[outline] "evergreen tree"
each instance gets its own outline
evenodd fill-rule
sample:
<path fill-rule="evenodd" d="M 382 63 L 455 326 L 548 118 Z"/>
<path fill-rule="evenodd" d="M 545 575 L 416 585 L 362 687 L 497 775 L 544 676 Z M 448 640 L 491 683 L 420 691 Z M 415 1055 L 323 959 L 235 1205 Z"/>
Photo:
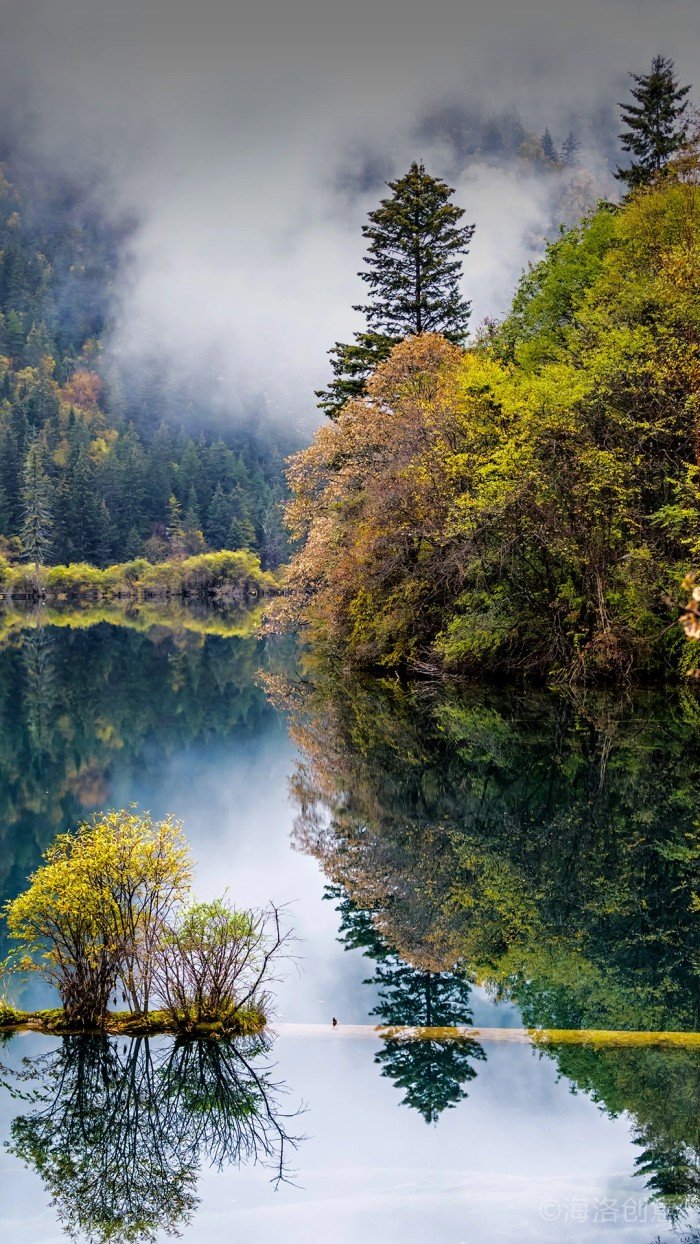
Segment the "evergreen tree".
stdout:
<path fill-rule="evenodd" d="M 83 561 L 101 564 L 108 541 L 109 518 L 97 482 L 97 473 L 86 445 L 80 443 L 81 434 L 78 430 L 67 477 L 64 481 L 62 493 L 63 535 L 63 555 L 67 561 Z"/>
<path fill-rule="evenodd" d="M 230 498 L 226 496 L 220 482 L 216 488 L 208 512 L 205 534 L 208 541 L 215 550 L 225 547 L 230 524 L 233 517 Z"/>
<path fill-rule="evenodd" d="M 184 518 L 184 529 L 188 532 L 192 532 L 200 529 L 201 525 L 197 493 L 194 486 L 190 486 L 187 496 L 187 505 Z"/>
<path fill-rule="evenodd" d="M 182 509 L 182 505 L 175 495 L 171 494 L 168 505 L 167 536 L 172 546 L 177 547 L 181 546 L 184 533 Z"/>
<path fill-rule="evenodd" d="M 8 312 L 6 319 L 6 332 L 7 344 L 10 355 L 15 361 L 22 361 L 24 350 L 25 337 L 21 319 L 16 310 L 13 309 Z"/>
<path fill-rule="evenodd" d="M 630 89 L 635 104 L 621 104 L 622 120 L 626 128 L 620 135 L 622 148 L 633 156 L 632 164 L 626 168 L 619 167 L 615 174 L 618 180 L 626 182 L 630 189 L 647 184 L 660 172 L 685 141 L 686 129 L 684 118 L 688 105 L 686 97 L 691 89 L 689 85 L 681 87 L 674 71 L 674 61 L 659 55 L 652 60 L 650 73 L 645 75 L 631 74 L 635 85 Z"/>
<path fill-rule="evenodd" d="M 227 533 L 226 546 L 231 549 L 254 549 L 256 545 L 256 531 L 250 516 L 250 510 L 246 496 L 240 488 L 236 487 L 230 497 L 232 516 Z"/>
<path fill-rule="evenodd" d="M 51 484 L 46 468 L 44 446 L 38 437 L 34 437 L 29 446 L 24 464 L 22 498 L 22 512 L 23 516 L 21 536 L 26 558 L 37 566 L 47 559 L 52 544 L 52 526 L 53 510 L 51 492 Z"/>
<path fill-rule="evenodd" d="M 562 145 L 561 154 L 561 161 L 566 168 L 574 168 L 578 166 L 578 152 L 580 149 L 580 144 L 577 140 L 572 130 L 570 130 Z"/>
<path fill-rule="evenodd" d="M 454 192 L 446 183 L 429 175 L 423 164 L 413 163 L 405 177 L 387 184 L 392 193 L 369 216 L 369 224 L 363 225 L 363 236 L 370 242 L 365 260 L 368 269 L 358 274 L 369 287 L 369 301 L 354 307 L 365 315 L 366 331 L 356 333 L 352 344 L 336 343 L 330 352 L 333 378 L 327 389 L 317 392 L 320 408 L 334 418 L 348 398 L 362 394 L 369 374 L 397 342 L 407 336 L 429 332 L 440 333 L 454 343 L 461 344 L 466 336 L 471 305 L 460 294 L 461 256 L 467 253 L 475 227 L 460 225 L 465 211 L 449 201 Z"/>
<path fill-rule="evenodd" d="M 44 358 L 53 356 L 54 347 L 45 324 L 42 320 L 39 324 L 33 323 L 27 337 L 25 354 L 27 365 L 38 368 Z"/>
<path fill-rule="evenodd" d="M 546 160 L 552 163 L 558 163 L 556 149 L 548 126 L 544 132 L 540 141 L 543 153 Z"/>
<path fill-rule="evenodd" d="M 132 527 L 128 533 L 123 548 L 123 558 L 127 561 L 143 556 L 143 541 L 135 527 Z"/>

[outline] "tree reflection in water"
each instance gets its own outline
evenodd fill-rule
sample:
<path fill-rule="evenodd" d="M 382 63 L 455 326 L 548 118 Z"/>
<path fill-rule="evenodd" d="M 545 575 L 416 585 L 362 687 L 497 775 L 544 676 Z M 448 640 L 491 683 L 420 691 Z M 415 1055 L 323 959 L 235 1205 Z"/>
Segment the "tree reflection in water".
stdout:
<path fill-rule="evenodd" d="M 326 897 L 337 900 L 337 909 L 341 915 L 340 939 L 347 949 L 358 948 L 377 966 L 373 976 L 363 983 L 377 987 L 378 1002 L 370 1013 L 384 1026 L 468 1026 L 472 1021 L 469 1003 L 471 984 L 461 972 L 440 972 L 412 967 L 387 945 L 376 929 L 368 912 L 355 908 L 341 887 L 327 887 Z M 486 1059 L 485 1051 L 475 1039 L 466 1036 L 457 1040 L 385 1038 L 375 1057 L 383 1072 L 403 1093 L 402 1104 L 418 1111 L 427 1123 L 436 1123 L 443 1110 L 454 1107 L 468 1095 L 464 1086 L 477 1075 L 474 1063 Z"/>
<path fill-rule="evenodd" d="M 471 979 L 518 1006 L 525 1027 L 697 1031 L 700 1020 L 700 923 L 697 898 L 700 875 L 700 702 L 694 692 L 624 696 L 441 688 L 335 676 L 310 662 L 304 680 L 290 684 L 268 678 L 269 693 L 289 711 L 291 733 L 302 754 L 291 784 L 296 806 L 295 845 L 318 859 L 340 902 L 345 944 L 360 947 L 378 964 L 370 981 L 380 992 L 375 1014 L 385 1023 L 427 1023 L 427 1003 L 421 999 L 421 981 L 447 985 L 443 1022 L 458 1023 Z M 700 1060 L 697 1051 L 560 1045 L 546 1049 L 575 1090 L 585 1092 L 612 1117 L 628 1115 L 639 1154 L 635 1170 L 671 1217 L 700 1208 Z M 381 1062 L 404 1093 L 404 1101 L 431 1119 L 463 1096 L 461 1075 L 474 1076 L 474 1065 L 425 1073 L 417 1052 L 388 1045 Z"/>
<path fill-rule="evenodd" d="M 280 1111 L 279 1098 L 284 1086 L 273 1082 L 268 1043 L 262 1038 L 232 1041 L 155 1042 L 144 1038 L 124 1041 L 111 1038 L 70 1036 L 51 1052 L 23 1060 L 14 1085 L 33 1108 L 13 1121 L 8 1150 L 39 1173 L 69 1236 L 99 1242 L 108 1240 L 151 1242 L 161 1234 L 178 1235 L 199 1205 L 197 1175 L 205 1164 L 219 1168 L 260 1162 L 269 1168 L 275 1185 L 288 1178 L 287 1154 L 300 1140 L 286 1131 L 294 1115 Z"/>

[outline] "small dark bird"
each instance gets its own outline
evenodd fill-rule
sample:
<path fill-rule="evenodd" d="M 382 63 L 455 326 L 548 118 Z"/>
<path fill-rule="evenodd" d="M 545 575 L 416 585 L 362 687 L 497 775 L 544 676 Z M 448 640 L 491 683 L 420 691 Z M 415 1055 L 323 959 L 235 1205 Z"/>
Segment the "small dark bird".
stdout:
<path fill-rule="evenodd" d="M 334 1016 L 332 1019 L 332 1025 L 333 1027 L 337 1026 L 338 1022 L 336 1018 Z"/>

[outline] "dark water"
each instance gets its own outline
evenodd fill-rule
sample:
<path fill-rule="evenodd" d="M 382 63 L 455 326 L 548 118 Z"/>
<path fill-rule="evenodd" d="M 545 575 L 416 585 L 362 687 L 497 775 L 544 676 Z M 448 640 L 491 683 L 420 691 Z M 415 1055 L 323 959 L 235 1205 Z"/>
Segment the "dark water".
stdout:
<path fill-rule="evenodd" d="M 263 649 L 240 627 L 145 626 L 16 627 L 0 655 L 0 884 L 4 898 L 15 895 L 55 834 L 97 808 L 136 801 L 157 816 L 170 810 L 184 819 L 197 864 L 197 890 L 208 897 L 227 889 L 242 904 L 288 903 L 300 961 L 276 990 L 279 1035 L 263 1048 L 176 1047 L 170 1042 L 92 1042 L 16 1036 L 1 1048 L 1 1238 L 44 1243 L 67 1238 L 158 1240 L 178 1228 L 187 1240 L 482 1241 L 694 1239 L 700 1193 L 700 1057 L 697 1051 L 562 1045 L 543 1051 L 475 1036 L 457 1043 L 386 1041 L 373 1035 L 346 1035 L 344 1025 L 374 1023 L 697 1031 L 699 1010 L 698 876 L 700 799 L 700 703 L 693 692 L 627 697 L 440 692 L 373 681 L 334 681 L 293 665 L 283 648 Z M 35 987 L 21 997 L 28 1006 L 44 1001 Z M 323 1025 L 300 1035 L 284 1024 Z"/>

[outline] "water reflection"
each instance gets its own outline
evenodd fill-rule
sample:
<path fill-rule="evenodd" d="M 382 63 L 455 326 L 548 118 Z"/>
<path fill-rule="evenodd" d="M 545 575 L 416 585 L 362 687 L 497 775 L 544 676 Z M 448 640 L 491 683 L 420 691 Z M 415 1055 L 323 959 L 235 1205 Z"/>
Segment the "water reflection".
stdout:
<path fill-rule="evenodd" d="M 411 966 L 389 947 L 378 932 L 368 912 L 357 909 L 340 887 L 329 887 L 327 897 L 335 900 L 341 917 L 340 939 L 347 948 L 360 949 L 374 963 L 375 973 L 365 983 L 376 988 L 378 1002 L 371 1012 L 379 1024 L 391 1026 L 467 1026 L 473 1022 L 470 1004 L 471 984 L 462 973 L 436 972 Z M 444 1041 L 430 1039 L 412 1040 L 397 1038 L 384 1039 L 375 1056 L 375 1061 L 403 1094 L 402 1104 L 417 1111 L 427 1123 L 435 1123 L 445 1109 L 454 1107 L 467 1096 L 465 1085 L 477 1075 L 475 1063 L 486 1059 L 485 1051 L 476 1040 L 465 1036 L 458 1040 Z"/>
<path fill-rule="evenodd" d="M 426 1023 L 421 981 L 445 1001 L 439 1022 L 456 1023 L 467 1013 L 469 979 L 518 1004 L 527 1027 L 696 1030 L 700 1012 L 699 868 L 700 762 L 697 701 L 690 695 L 666 704 L 649 695 L 621 703 L 606 697 L 459 695 L 374 682 L 311 679 L 282 689 L 282 699 L 292 710 L 292 732 L 304 753 L 291 784 L 298 808 L 296 844 L 319 860 L 340 901 L 345 945 L 360 945 L 375 961 L 381 1001 L 374 1013 L 387 1022 Z M 589 1094 L 611 1117 L 629 1113 L 639 1154 L 636 1165 L 649 1193 L 674 1217 L 700 1207 L 700 1057 L 694 1051 L 610 1050 L 562 1045 L 546 1050 L 575 1089 Z M 431 1120 L 461 1097 L 482 1052 L 476 1042 L 461 1066 L 431 1063 L 427 1078 L 403 1048 L 378 1055 L 404 1093 L 403 1101 Z"/>
<path fill-rule="evenodd" d="M 252 902 L 303 897 L 293 914 L 305 937 L 306 976 L 281 996 L 280 1019 L 373 1019 L 384 1024 L 470 1024 L 476 982 L 519 1008 L 526 1026 L 695 1029 L 700 1011 L 698 910 L 700 787 L 700 712 L 695 694 L 629 698 L 463 692 L 307 674 L 280 694 L 303 758 L 292 779 L 299 855 L 289 858 L 284 790 L 288 744 L 266 750 L 262 738 L 281 737 L 276 710 L 256 681 L 262 650 L 243 625 L 228 639 L 215 618 L 107 620 L 85 630 L 63 615 L 60 630 L 22 623 L 6 629 L 0 657 L 0 886 L 3 898 L 17 892 L 55 833 L 76 823 L 88 809 L 136 798 L 159 814 L 171 807 L 186 819 L 203 872 L 218 891 L 226 881 Z M 136 1239 L 182 1226 L 195 1207 L 202 1165 L 248 1160 L 246 1070 L 218 1070 L 195 1048 L 109 1042 L 77 1048 L 66 1042 L 27 1071 L 26 1089 L 41 1093 L 14 1122 L 12 1150 L 43 1177 L 69 1230 Z M 640 1184 L 674 1215 L 699 1204 L 700 1064 L 692 1052 L 562 1046 L 542 1052 L 569 1085 L 612 1117 L 630 1116 Z M 469 1035 L 460 1043 L 378 1041 L 374 1057 L 388 1092 L 381 1097 L 367 1079 L 361 1122 L 392 1144 L 413 1122 L 452 1168 L 443 1137 L 464 1123 L 463 1145 L 483 1103 L 483 1086 L 508 1059 Z M 334 1116 L 327 1143 L 338 1143 L 338 1170 L 347 1161 L 335 1123 L 362 1078 L 358 1055 L 346 1085 L 341 1061 L 331 1088 Z M 346 953 L 333 948 L 332 907 L 320 903 L 314 858 L 330 882 Z M 499 1136 L 510 1127 L 496 1100 L 483 1117 Z M 362 955 L 369 968 L 342 971 Z M 526 1089 L 531 1071 L 515 1056 Z"/>
<path fill-rule="evenodd" d="M 79 616 L 83 626 L 43 627 L 27 616 L 5 633 L 0 658 L 0 900 L 16 894 L 54 836 L 80 821 L 88 810 L 109 804 L 115 767 L 125 784 L 146 772 L 155 754 L 161 759 L 187 749 L 194 743 L 253 734 L 274 716 L 254 678 L 260 662 L 260 647 L 250 635 L 233 639 L 196 633 L 182 625 L 182 619 L 164 617 L 158 625 L 132 622 L 130 629 L 102 623 L 87 629 L 88 611 Z"/>
<path fill-rule="evenodd" d="M 3 1070 L 9 1090 L 31 1102 L 31 1109 L 13 1118 L 8 1150 L 40 1175 L 66 1233 L 96 1241 L 155 1241 L 159 1234 L 180 1234 L 199 1203 L 196 1184 L 203 1164 L 218 1168 L 260 1163 L 268 1167 L 274 1184 L 286 1179 L 289 1150 L 299 1142 L 288 1131 L 292 1117 L 279 1106 L 282 1087 L 274 1081 L 267 1044 L 261 1039 L 231 1042 L 201 1041 L 165 1044 L 142 1038 L 125 1042 L 109 1038 L 65 1037 L 57 1048 L 34 1058 L 24 1058 L 18 1071 Z"/>
<path fill-rule="evenodd" d="M 639 1151 L 635 1161 L 635 1172 L 642 1180 L 651 1200 L 660 1204 L 672 1222 L 682 1222 L 689 1214 L 700 1209 L 700 1052 L 687 1050 L 601 1049 L 561 1045 L 547 1050 L 547 1055 L 555 1059 L 561 1075 L 569 1081 L 573 1090 L 587 1093 L 612 1119 L 625 1113 L 631 1117 L 633 1142 Z"/>
<path fill-rule="evenodd" d="M 411 966 L 438 972 L 460 970 L 518 1004 L 527 1026 L 695 1030 L 700 1020 L 700 935 L 697 893 L 700 880 L 700 770 L 699 705 L 693 696 L 665 703 L 650 695 L 621 703 L 606 697 L 461 695 L 357 681 L 325 680 L 293 686 L 284 700 L 292 708 L 292 732 L 304 755 L 291 784 L 298 810 L 295 832 L 297 847 L 317 858 L 331 882 L 343 887 L 356 908 L 368 912 L 386 944 Z"/>

